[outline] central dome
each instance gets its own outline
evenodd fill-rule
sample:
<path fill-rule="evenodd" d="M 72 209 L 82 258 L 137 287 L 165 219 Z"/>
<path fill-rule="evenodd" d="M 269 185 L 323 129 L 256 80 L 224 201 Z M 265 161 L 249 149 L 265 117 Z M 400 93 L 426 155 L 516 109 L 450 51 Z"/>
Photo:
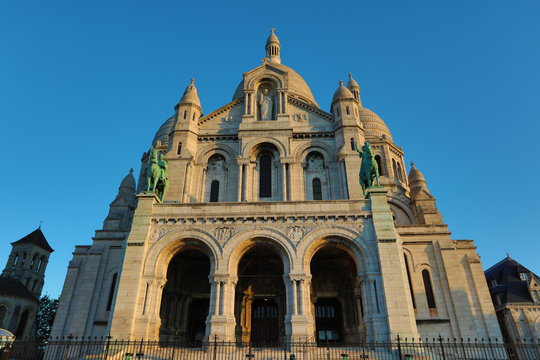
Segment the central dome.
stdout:
<path fill-rule="evenodd" d="M 309 87 L 303 78 L 295 71 L 291 68 L 287 66 L 280 64 L 274 63 L 269 66 L 274 67 L 281 71 L 287 73 L 288 77 L 288 94 L 318 108 L 319 108 L 318 104 L 317 104 Z M 242 80 L 238 86 L 234 94 L 233 99 L 234 100 L 244 97 L 243 88 L 244 90 L 244 81 Z"/>

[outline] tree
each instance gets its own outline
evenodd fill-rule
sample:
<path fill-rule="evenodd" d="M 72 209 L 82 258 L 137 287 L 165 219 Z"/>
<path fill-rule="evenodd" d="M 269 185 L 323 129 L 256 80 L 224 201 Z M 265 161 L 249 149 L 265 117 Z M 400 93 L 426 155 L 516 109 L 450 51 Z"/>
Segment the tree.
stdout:
<path fill-rule="evenodd" d="M 36 316 L 36 332 L 37 340 L 43 344 L 47 343 L 52 328 L 53 322 L 55 317 L 58 304 L 58 299 L 51 299 L 47 294 L 41 297 L 38 309 Z"/>

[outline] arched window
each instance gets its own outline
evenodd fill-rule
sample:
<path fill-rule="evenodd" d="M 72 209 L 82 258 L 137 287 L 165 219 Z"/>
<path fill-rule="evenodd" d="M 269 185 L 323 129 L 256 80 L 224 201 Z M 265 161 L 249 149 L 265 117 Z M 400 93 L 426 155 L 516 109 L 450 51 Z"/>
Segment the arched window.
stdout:
<path fill-rule="evenodd" d="M 431 280 L 430 278 L 429 271 L 424 269 L 422 272 L 422 277 L 423 279 L 426 296 L 429 310 L 430 309 L 436 309 L 436 303 L 434 297 Z"/>
<path fill-rule="evenodd" d="M 264 154 L 260 157 L 259 164 L 259 197 L 264 198 L 272 197 L 272 158 L 269 154 Z"/>
<path fill-rule="evenodd" d="M 404 258 L 406 270 L 408 281 L 410 292 L 411 297 L 414 310 L 415 308 L 416 310 L 416 304 L 414 294 L 411 277 L 409 265 L 409 263 L 406 255 L 404 253 Z"/>
<path fill-rule="evenodd" d="M 183 115 L 183 119 L 186 119 L 187 115 L 187 111 L 184 111 Z"/>
<path fill-rule="evenodd" d="M 375 159 L 378 166 L 379 175 L 384 175 L 383 170 L 383 168 L 382 164 L 381 157 L 380 155 L 375 155 Z"/>
<path fill-rule="evenodd" d="M 19 261 L 19 257 L 18 253 L 15 253 L 15 257 L 14 259 L 13 266 L 17 265 L 18 261 Z"/>
<path fill-rule="evenodd" d="M 392 166 L 394 174 L 394 178 L 398 178 L 397 167 L 395 159 L 392 159 Z"/>
<path fill-rule="evenodd" d="M 42 269 L 42 267 L 44 263 L 44 257 L 41 257 L 39 260 L 37 271 L 41 271 Z"/>
<path fill-rule="evenodd" d="M 7 307 L 5 306 L 0 306 L 0 328 L 3 328 L 8 327 L 4 325 L 4 321 L 7 313 Z"/>
<path fill-rule="evenodd" d="M 340 114 L 339 106 L 336 107 L 337 116 L 338 116 L 339 118 Z"/>
<path fill-rule="evenodd" d="M 21 267 L 24 267 L 26 263 L 26 253 L 23 253 L 21 261 Z"/>
<path fill-rule="evenodd" d="M 351 138 L 350 141 L 351 150 L 354 150 L 352 151 L 356 150 L 355 142 L 354 138 Z"/>
<path fill-rule="evenodd" d="M 219 200 L 219 181 L 215 180 L 211 182 L 210 201 L 211 202 L 218 202 Z"/>
<path fill-rule="evenodd" d="M 110 311 L 111 309 L 115 289 L 117 280 L 117 273 L 115 273 L 112 278 L 110 290 L 106 308 L 106 311 Z"/>
<path fill-rule="evenodd" d="M 196 114 L 194 112 L 193 114 L 192 121 L 195 121 Z"/>
<path fill-rule="evenodd" d="M 350 113 L 350 111 L 349 106 L 346 106 L 346 114 L 349 115 Z"/>
<path fill-rule="evenodd" d="M 404 181 L 403 180 L 402 170 L 400 162 L 397 162 L 397 165 L 398 177 L 400 181 Z"/>
<path fill-rule="evenodd" d="M 32 287 L 31 291 L 34 292 L 38 283 L 38 280 L 35 280 L 32 286 Z"/>
<path fill-rule="evenodd" d="M 314 178 L 312 182 L 313 194 L 313 200 L 322 200 L 322 191 L 321 182 L 319 178 Z"/>
<path fill-rule="evenodd" d="M 29 310 L 27 309 L 25 310 L 24 310 L 21 316 L 16 330 L 14 335 L 17 337 L 22 337 L 23 334 L 25 329 L 29 314 Z"/>
<path fill-rule="evenodd" d="M 177 155 L 180 155 L 181 154 L 182 146 L 182 142 L 179 142 L 178 144 L 177 151 Z"/>

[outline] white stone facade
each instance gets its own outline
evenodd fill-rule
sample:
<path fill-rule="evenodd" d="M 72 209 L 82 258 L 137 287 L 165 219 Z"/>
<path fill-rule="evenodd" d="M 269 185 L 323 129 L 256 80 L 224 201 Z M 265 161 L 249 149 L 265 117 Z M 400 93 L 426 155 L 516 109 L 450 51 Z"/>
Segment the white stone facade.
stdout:
<path fill-rule="evenodd" d="M 199 341 L 205 338 L 236 341 L 254 340 L 263 336 L 352 342 L 394 339 L 397 335 L 417 338 L 440 334 L 446 337 L 501 337 L 480 262 L 471 240 L 452 240 L 421 173 L 413 167 L 407 179 L 402 148 L 395 145 L 386 124 L 374 113 L 362 106 L 358 84 L 350 77 L 347 87 L 340 85 L 333 99 L 330 114 L 319 108 L 304 80 L 292 69 L 281 64 L 279 41 L 273 33 L 266 43 L 267 56 L 261 66 L 245 73 L 230 103 L 204 116 L 193 80 L 175 109 L 175 114 L 162 125 L 152 143 L 168 160 L 170 186 L 162 203 L 146 189 L 147 152 L 143 156 L 135 213 L 133 192 L 125 195 L 120 218 L 133 220 L 126 226 L 116 225 L 97 233 L 93 246 L 77 247 L 69 268 L 52 334 L 86 336 L 110 334 L 116 338 Z M 356 149 L 369 140 L 379 162 L 381 187 L 371 188 L 364 198 L 358 178 L 361 161 Z M 118 287 L 112 283 L 113 274 L 118 274 Z M 203 320 L 194 313 L 208 311 Z M 106 310 L 110 296 L 114 295 L 110 310 Z M 271 325 L 261 328 L 260 318 Z"/>

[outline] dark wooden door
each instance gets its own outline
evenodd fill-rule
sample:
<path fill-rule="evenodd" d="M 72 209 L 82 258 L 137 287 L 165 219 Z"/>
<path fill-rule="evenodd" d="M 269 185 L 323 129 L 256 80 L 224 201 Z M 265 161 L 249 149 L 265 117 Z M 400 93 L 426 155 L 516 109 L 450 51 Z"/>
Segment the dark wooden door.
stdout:
<path fill-rule="evenodd" d="M 325 298 L 317 300 L 315 307 L 315 316 L 317 332 L 317 340 L 320 342 L 324 342 L 328 341 L 333 342 L 340 342 L 342 339 L 342 327 L 341 304 L 337 298 Z"/>
<path fill-rule="evenodd" d="M 279 341 L 278 331 L 278 308 L 274 299 L 255 299 L 252 305 L 251 312 L 251 340 L 254 345 L 274 344 Z"/>

